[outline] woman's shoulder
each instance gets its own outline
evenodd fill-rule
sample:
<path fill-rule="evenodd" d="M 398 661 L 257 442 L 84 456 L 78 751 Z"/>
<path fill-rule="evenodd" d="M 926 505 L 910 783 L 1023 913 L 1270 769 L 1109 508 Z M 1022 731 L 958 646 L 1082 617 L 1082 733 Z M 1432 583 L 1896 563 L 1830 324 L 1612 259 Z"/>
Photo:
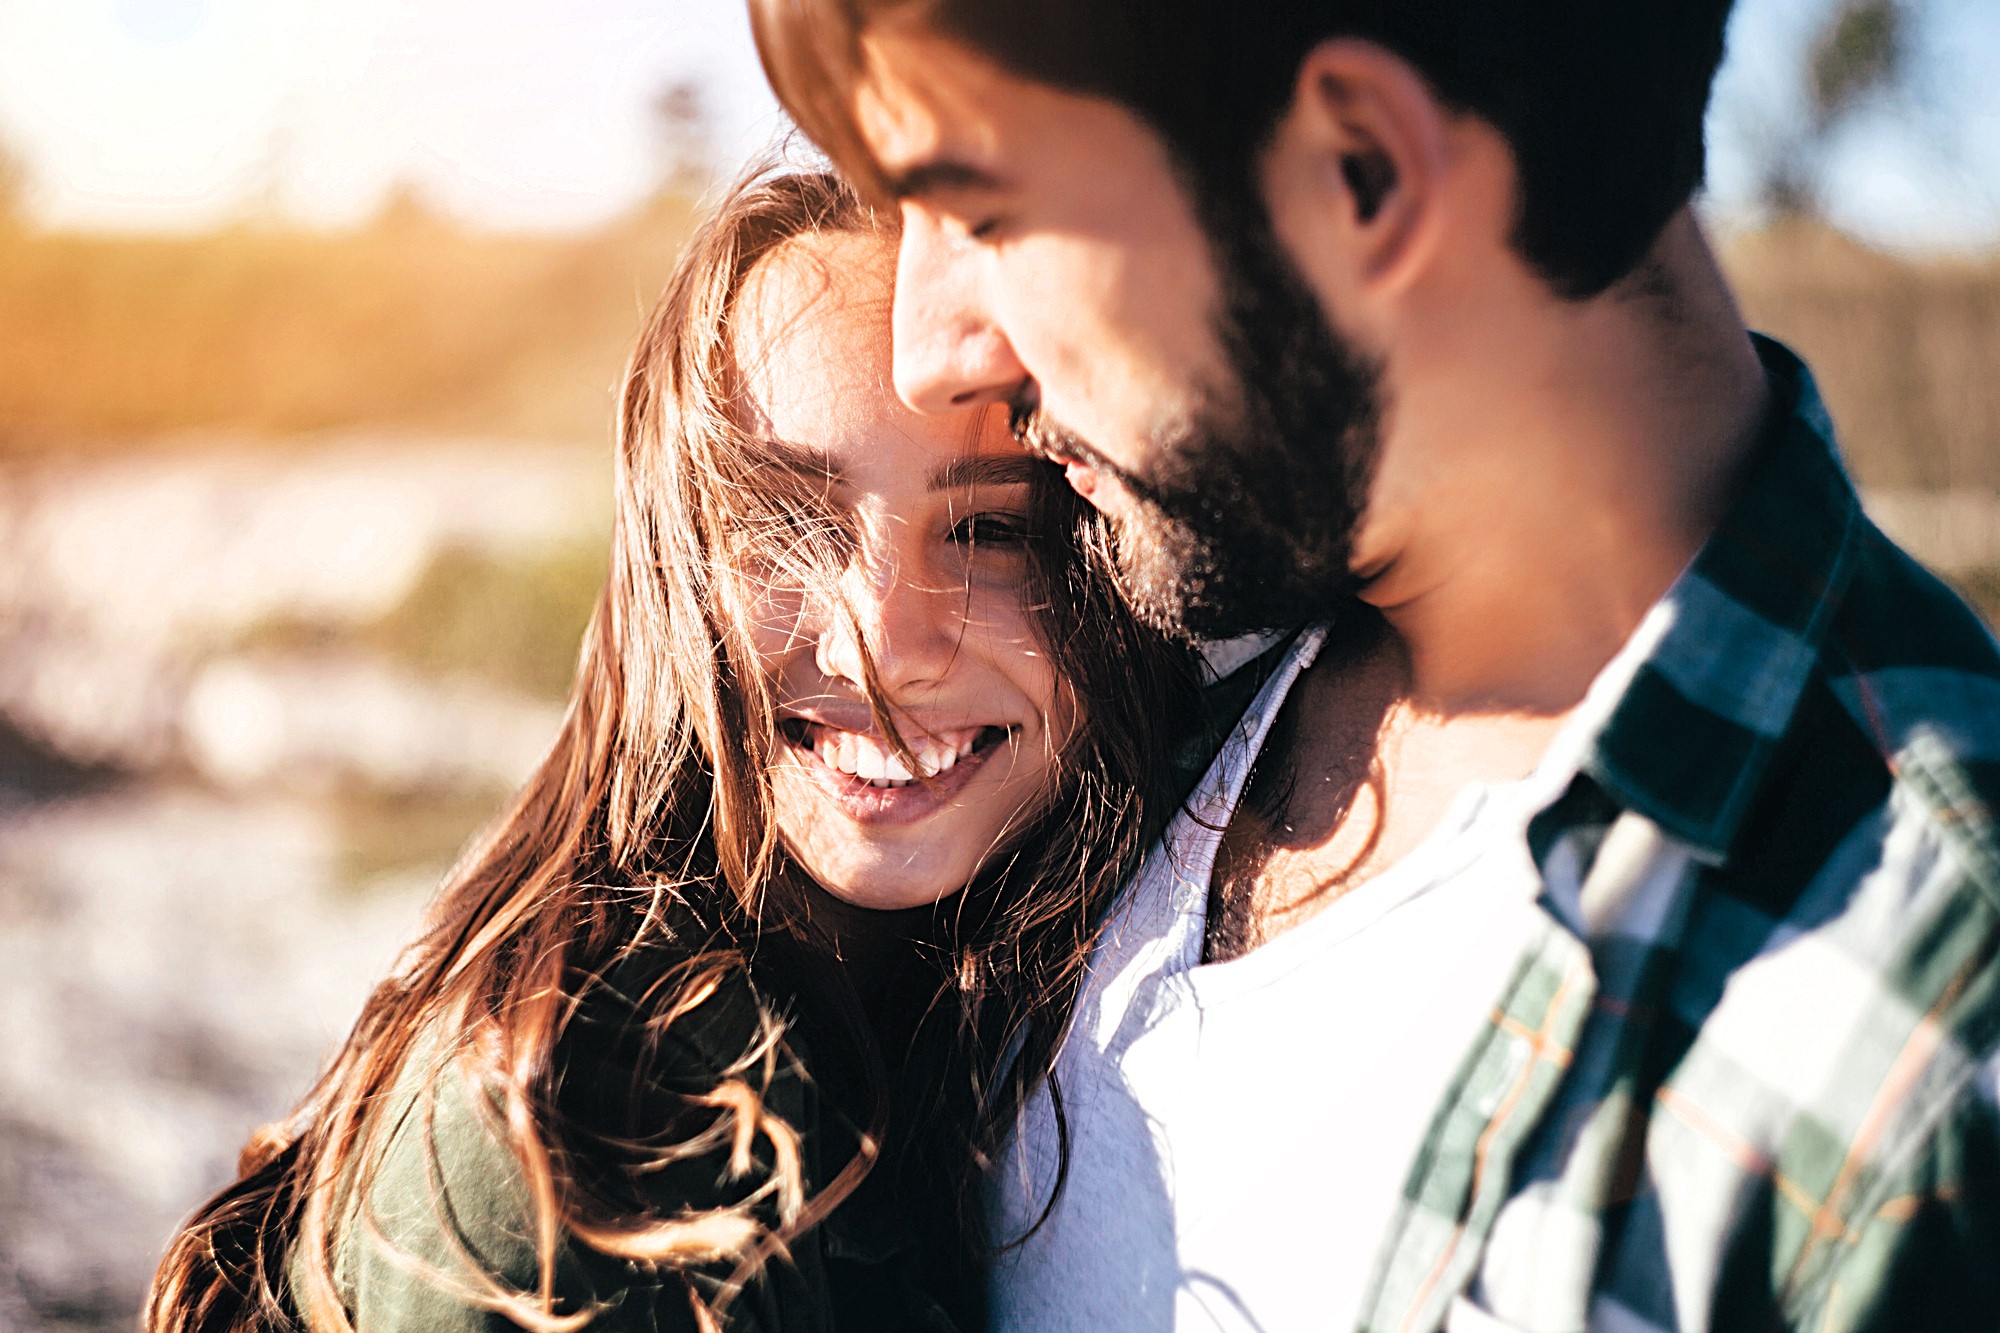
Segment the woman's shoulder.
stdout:
<path fill-rule="evenodd" d="M 770 1048 L 772 1029 L 762 999 L 741 969 L 702 970 L 671 981 L 685 1010 L 660 1023 L 643 969 L 629 967 L 587 992 L 555 1047 L 554 1124 L 539 1125 L 552 1151 L 545 1165 L 520 1151 L 515 1108 L 481 1058 L 468 1058 L 438 1031 L 415 1045 L 371 1135 L 374 1149 L 356 1179 L 363 1194 L 338 1244 L 339 1286 L 360 1331 L 531 1327 L 591 1312 L 590 1328 L 663 1330 L 700 1328 L 689 1299 L 690 1286 L 713 1298 L 736 1272 L 735 1258 L 684 1245 L 676 1255 L 664 1225 L 710 1215 L 750 1220 L 720 1230 L 739 1237 L 779 1222 L 766 1182 L 794 1158 L 807 1175 L 826 1135 L 809 1083 L 792 1051 Z M 730 1328 L 828 1328 L 817 1246 L 793 1245 L 790 1261 L 771 1265 L 736 1298 Z M 588 1244 L 548 1211 L 552 1199 L 574 1206 L 579 1197 L 605 1235 Z M 733 1117 L 764 1118 L 745 1153 Z M 651 965 L 678 969 L 691 955 L 665 951 Z M 651 1256 L 641 1230 L 659 1231 Z"/>
<path fill-rule="evenodd" d="M 372 1333 L 381 1330 L 508 1328 L 525 1321 L 508 1317 L 508 1306 L 525 1299 L 539 1307 L 541 1253 L 531 1184 L 506 1136 L 497 1106 L 434 1036 L 415 1050 L 364 1147 L 367 1158 L 353 1167 L 346 1185 L 362 1194 L 337 1230 L 337 1281 L 357 1329 Z M 570 1244 L 556 1246 L 558 1306 L 549 1314 L 566 1315 L 611 1297 Z"/>

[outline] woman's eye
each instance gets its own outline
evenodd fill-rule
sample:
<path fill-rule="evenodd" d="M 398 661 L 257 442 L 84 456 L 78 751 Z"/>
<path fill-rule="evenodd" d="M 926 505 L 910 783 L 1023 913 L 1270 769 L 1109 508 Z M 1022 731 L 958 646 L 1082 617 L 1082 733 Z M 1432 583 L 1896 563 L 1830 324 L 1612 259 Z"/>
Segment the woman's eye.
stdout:
<path fill-rule="evenodd" d="M 997 217 L 991 217 L 969 225 L 966 231 L 967 237 L 974 242 L 989 243 L 998 238 L 1005 220 Z"/>
<path fill-rule="evenodd" d="M 837 569 L 849 559 L 858 539 L 845 517 L 824 504 L 809 502 L 775 503 L 761 512 L 737 515 L 739 562 L 774 586 L 796 589 L 811 586 L 825 577 L 824 571 Z"/>
<path fill-rule="evenodd" d="M 963 517 L 951 530 L 950 538 L 954 543 L 971 548 L 990 546 L 1014 549 L 1025 545 L 1031 535 L 1025 516 L 995 512 L 983 512 Z"/>

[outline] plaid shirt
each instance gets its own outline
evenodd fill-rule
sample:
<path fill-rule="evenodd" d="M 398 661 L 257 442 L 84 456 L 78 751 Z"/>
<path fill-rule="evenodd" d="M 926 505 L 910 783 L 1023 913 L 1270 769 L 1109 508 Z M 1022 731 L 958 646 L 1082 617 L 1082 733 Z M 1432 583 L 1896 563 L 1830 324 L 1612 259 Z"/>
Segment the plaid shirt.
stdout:
<path fill-rule="evenodd" d="M 1531 1331 L 1995 1329 L 2000 1327 L 2000 853 L 1991 807 L 2000 790 L 2000 652 L 1972 612 L 1870 524 L 1836 458 L 1830 424 L 1806 368 L 1777 344 L 1759 341 L 1781 412 L 1722 525 L 1647 621 L 1655 638 L 1593 736 L 1577 777 L 1528 827 L 1543 886 L 1534 938 L 1434 1118 L 1385 1242 L 1361 1324 L 1372 1333 L 1415 1333 L 1440 1327 Z"/>

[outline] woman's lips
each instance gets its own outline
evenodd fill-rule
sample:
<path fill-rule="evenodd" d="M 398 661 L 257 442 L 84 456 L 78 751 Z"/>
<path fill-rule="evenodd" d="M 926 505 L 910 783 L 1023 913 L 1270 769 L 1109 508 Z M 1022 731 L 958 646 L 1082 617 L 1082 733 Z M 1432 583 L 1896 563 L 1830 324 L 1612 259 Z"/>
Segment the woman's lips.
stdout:
<path fill-rule="evenodd" d="M 881 786 L 904 786 L 920 777 L 935 777 L 951 770 L 960 760 L 970 757 L 985 728 L 975 727 L 907 737 L 905 742 L 919 769 L 913 773 L 903 755 L 871 733 L 858 733 L 808 721 L 803 740 L 822 762 L 843 774 Z"/>
<path fill-rule="evenodd" d="M 913 824 L 945 806 L 1015 731 L 1009 727 L 991 726 L 950 730 L 903 738 L 926 776 L 921 779 L 911 772 L 907 762 L 875 734 L 847 731 L 801 718 L 790 718 L 781 728 L 781 736 L 807 773 L 842 812 L 859 823 L 878 825 Z"/>

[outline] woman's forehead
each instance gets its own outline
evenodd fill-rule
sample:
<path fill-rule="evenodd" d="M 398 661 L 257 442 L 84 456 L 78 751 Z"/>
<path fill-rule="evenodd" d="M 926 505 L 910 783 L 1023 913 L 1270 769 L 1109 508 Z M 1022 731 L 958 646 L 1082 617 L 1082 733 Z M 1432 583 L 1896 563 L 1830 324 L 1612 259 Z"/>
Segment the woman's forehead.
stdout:
<path fill-rule="evenodd" d="M 890 239 L 866 233 L 824 232 L 803 235 L 784 242 L 752 268 L 737 296 L 731 322 L 734 358 L 752 391 L 761 398 L 781 380 L 795 380 L 817 368 L 824 373 L 804 376 L 805 380 L 865 376 L 889 366 L 896 251 Z"/>
<path fill-rule="evenodd" d="M 754 268 L 739 294 L 732 329 L 734 354 L 757 433 L 802 450 L 834 457 L 842 465 L 870 460 L 841 457 L 906 446 L 953 453 L 1011 451 L 1005 432 L 981 431 L 983 413 L 971 411 L 939 417 L 918 414 L 899 401 L 893 385 L 892 312 L 896 253 L 893 238 L 863 233 L 815 233 L 786 242 Z"/>

